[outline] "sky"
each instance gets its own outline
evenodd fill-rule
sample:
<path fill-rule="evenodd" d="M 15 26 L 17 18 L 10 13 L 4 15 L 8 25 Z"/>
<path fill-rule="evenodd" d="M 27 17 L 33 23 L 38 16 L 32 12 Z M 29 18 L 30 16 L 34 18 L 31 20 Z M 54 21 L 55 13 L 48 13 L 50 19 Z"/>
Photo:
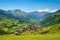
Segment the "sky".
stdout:
<path fill-rule="evenodd" d="M 50 9 L 51 10 L 60 9 L 60 0 L 0 0 L 0 9 L 9 10 L 15 9 L 19 9 L 23 11 L 30 11 L 41 10 Z"/>

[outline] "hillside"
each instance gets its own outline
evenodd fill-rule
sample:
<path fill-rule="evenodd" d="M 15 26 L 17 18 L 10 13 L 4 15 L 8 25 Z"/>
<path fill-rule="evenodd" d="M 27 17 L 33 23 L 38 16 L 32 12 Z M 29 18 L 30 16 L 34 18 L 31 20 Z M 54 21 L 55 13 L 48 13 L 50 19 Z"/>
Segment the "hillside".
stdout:
<path fill-rule="evenodd" d="M 52 26 L 44 27 L 43 31 L 39 33 L 42 34 L 60 34 L 60 23 L 58 24 L 56 24 Z"/>
<path fill-rule="evenodd" d="M 8 12 L 5 11 L 0 9 L 0 34 L 3 34 L 10 32 L 10 29 L 13 29 L 13 27 L 17 27 L 18 25 L 17 26 L 18 22 L 20 24 L 19 22 L 20 21 L 15 18 L 14 17 L 13 15 L 8 13 Z M 7 31 L 8 31 L 9 32 L 7 32 Z"/>
<path fill-rule="evenodd" d="M 50 26 L 60 23 L 60 10 L 57 11 L 44 20 L 40 22 L 42 26 Z"/>

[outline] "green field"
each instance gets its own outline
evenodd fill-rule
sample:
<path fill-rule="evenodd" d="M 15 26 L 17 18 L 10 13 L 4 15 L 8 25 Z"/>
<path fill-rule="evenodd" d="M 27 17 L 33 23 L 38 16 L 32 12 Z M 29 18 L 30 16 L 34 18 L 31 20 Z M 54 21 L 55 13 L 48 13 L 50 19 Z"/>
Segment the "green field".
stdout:
<path fill-rule="evenodd" d="M 60 24 L 57 24 L 50 27 L 46 27 L 46 28 L 44 28 L 44 30 L 42 31 L 44 33 L 40 34 L 39 32 L 34 32 L 32 33 L 32 32 L 24 32 L 21 35 L 14 35 L 14 34 L 0 35 L 0 40 L 60 40 L 60 29 L 59 28 L 60 27 Z M 50 28 L 52 28 L 51 30 Z M 49 32 L 48 30 L 50 30 Z M 47 31 L 48 31 L 48 32 Z M 47 32 L 47 33 L 46 32 Z M 46 33 L 46 34 L 45 34 Z"/>
<path fill-rule="evenodd" d="M 4 36 L 0 35 L 0 40 L 60 40 L 60 35 L 58 34 L 48 34 L 44 35 L 19 35 L 21 36 L 13 35 L 2 35 Z"/>
<path fill-rule="evenodd" d="M 20 14 L 18 11 L 15 15 L 15 11 L 14 13 L 12 12 L 8 12 L 0 9 L 0 40 L 60 40 L 60 10 L 59 10 L 56 12 L 52 14 L 50 14 L 52 15 L 47 18 L 41 21 L 35 21 L 36 20 L 34 19 L 39 20 L 34 17 L 37 16 L 34 14 L 33 16 L 32 14 L 30 18 L 28 14 L 26 15 L 28 16 L 24 15 L 22 16 L 21 14 L 25 13 L 24 14 L 26 13 L 24 12 Z M 38 19 L 40 20 L 40 18 Z M 17 14 L 19 15 L 16 15 Z M 34 15 L 35 15 L 35 16 L 34 16 Z"/>

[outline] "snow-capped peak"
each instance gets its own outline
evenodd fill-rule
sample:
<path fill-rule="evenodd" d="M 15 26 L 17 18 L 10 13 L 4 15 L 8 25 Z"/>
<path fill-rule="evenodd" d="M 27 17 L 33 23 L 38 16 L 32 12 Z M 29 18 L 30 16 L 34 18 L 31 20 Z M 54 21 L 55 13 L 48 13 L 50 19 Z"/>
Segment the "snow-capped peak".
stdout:
<path fill-rule="evenodd" d="M 39 12 L 56 12 L 57 10 L 58 9 L 52 10 L 48 9 L 45 9 L 41 10 L 36 10 Z"/>

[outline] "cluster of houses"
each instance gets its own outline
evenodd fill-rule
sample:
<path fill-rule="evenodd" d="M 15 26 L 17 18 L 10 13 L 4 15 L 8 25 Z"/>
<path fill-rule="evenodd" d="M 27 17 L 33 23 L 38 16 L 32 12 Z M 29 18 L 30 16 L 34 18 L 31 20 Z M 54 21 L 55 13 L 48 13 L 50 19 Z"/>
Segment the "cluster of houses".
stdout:
<path fill-rule="evenodd" d="M 15 29 L 14 34 L 18 35 L 17 34 L 19 33 L 29 31 L 36 31 L 40 30 L 41 32 L 43 29 L 43 27 L 33 26 L 34 27 L 30 26 L 28 27 L 23 27 Z"/>

